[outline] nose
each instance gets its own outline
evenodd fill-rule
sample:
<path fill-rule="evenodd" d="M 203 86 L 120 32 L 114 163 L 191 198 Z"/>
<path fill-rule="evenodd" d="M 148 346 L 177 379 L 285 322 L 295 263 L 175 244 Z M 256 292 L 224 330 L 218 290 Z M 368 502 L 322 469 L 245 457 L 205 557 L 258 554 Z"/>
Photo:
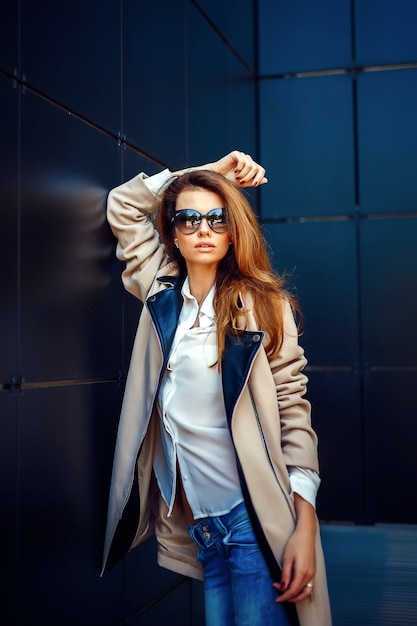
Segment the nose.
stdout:
<path fill-rule="evenodd" d="M 206 217 L 202 217 L 200 225 L 198 231 L 198 236 L 210 234 L 210 228 Z"/>

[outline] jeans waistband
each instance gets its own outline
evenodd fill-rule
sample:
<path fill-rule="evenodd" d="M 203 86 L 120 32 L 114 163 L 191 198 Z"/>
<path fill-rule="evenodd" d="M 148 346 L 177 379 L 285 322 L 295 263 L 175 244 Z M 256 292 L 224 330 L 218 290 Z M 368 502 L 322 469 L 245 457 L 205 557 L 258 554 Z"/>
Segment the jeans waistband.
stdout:
<path fill-rule="evenodd" d="M 209 516 L 196 520 L 195 523 L 191 524 L 190 528 L 198 526 L 206 523 L 216 519 L 225 524 L 232 522 L 238 519 L 242 516 L 248 515 L 248 514 L 244 500 L 234 507 L 227 513 L 221 515 L 215 516 Z"/>

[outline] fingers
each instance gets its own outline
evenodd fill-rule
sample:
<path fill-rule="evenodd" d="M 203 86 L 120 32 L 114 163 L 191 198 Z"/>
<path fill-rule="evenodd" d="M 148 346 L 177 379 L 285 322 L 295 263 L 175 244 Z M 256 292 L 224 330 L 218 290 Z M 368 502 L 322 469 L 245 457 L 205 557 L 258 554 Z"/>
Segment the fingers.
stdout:
<path fill-rule="evenodd" d="M 294 596 L 288 601 L 293 602 L 297 602 L 306 598 L 313 599 L 314 588 L 314 584 L 312 581 L 303 586 L 299 594 Z"/>
<path fill-rule="evenodd" d="M 303 584 L 295 580 L 291 582 L 288 588 L 285 587 L 285 583 L 273 583 L 273 586 L 282 593 L 276 600 L 277 603 L 288 602 L 298 602 L 306 598 L 313 599 L 314 587 L 314 583 L 311 579 L 307 584 Z"/>
<path fill-rule="evenodd" d="M 209 169 L 213 169 L 237 185 L 241 187 L 257 186 L 269 182 L 265 176 L 265 168 L 254 161 L 250 155 L 239 151 L 235 150 L 213 163 L 206 166 Z"/>
<path fill-rule="evenodd" d="M 291 543 L 289 543 L 288 551 L 284 556 L 280 583 L 274 583 L 274 585 L 282 594 L 275 600 L 279 603 L 284 602 L 297 602 L 307 597 L 311 597 L 314 584 L 315 567 L 310 562 L 306 561 L 300 557 L 298 559 L 291 553 Z"/>
<path fill-rule="evenodd" d="M 250 155 L 239 151 L 234 151 L 232 154 L 235 160 L 234 172 L 237 183 L 243 187 L 251 186 L 255 187 L 261 184 L 265 184 L 268 180 L 265 176 L 265 168 L 254 161 Z"/>

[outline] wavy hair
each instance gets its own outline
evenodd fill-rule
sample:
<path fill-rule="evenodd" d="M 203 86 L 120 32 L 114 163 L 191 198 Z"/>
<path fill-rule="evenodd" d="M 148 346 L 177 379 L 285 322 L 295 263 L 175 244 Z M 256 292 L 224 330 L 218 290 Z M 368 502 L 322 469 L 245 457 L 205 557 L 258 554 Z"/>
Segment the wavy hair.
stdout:
<path fill-rule="evenodd" d="M 220 365 L 225 346 L 226 332 L 238 333 L 238 318 L 245 315 L 245 295 L 249 294 L 253 302 L 253 311 L 259 329 L 264 331 L 266 335 L 265 349 L 269 357 L 275 356 L 280 350 L 283 339 L 283 299 L 288 300 L 295 311 L 299 311 L 296 300 L 284 287 L 284 278 L 275 273 L 272 267 L 263 235 L 258 220 L 245 196 L 234 184 L 221 175 L 210 170 L 194 170 L 175 177 L 158 198 L 158 207 L 156 223 L 160 236 L 173 263 L 177 265 L 181 276 L 186 277 L 186 265 L 181 253 L 174 243 L 174 229 L 172 221 L 178 195 L 186 189 L 202 189 L 217 193 L 223 200 L 232 244 L 225 256 L 218 265 L 215 282 L 214 310 L 216 315 L 218 354 L 218 364 Z"/>

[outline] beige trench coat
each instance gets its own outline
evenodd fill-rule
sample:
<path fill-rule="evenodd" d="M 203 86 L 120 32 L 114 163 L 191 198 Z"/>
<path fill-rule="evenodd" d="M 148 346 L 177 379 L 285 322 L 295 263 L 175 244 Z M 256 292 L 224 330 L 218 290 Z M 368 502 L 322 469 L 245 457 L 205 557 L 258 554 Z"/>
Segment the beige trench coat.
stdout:
<path fill-rule="evenodd" d="M 265 536 L 276 560 L 280 565 L 285 545 L 295 527 L 295 510 L 291 496 L 287 466 L 299 466 L 318 471 L 317 452 L 317 439 L 310 422 L 310 405 L 304 397 L 307 379 L 302 370 L 307 362 L 298 343 L 298 335 L 291 310 L 288 305 L 285 312 L 285 333 L 283 345 L 278 357 L 269 361 L 262 346 L 253 361 L 247 382 L 234 408 L 231 427 L 232 437 L 252 502 Z M 110 492 L 103 564 L 104 570 L 118 524 L 132 491 L 132 486 L 136 477 L 140 496 L 136 532 L 129 546 L 133 548 L 152 534 L 156 535 L 158 546 L 158 562 L 162 566 L 187 576 L 202 579 L 202 570 L 196 558 L 196 547 L 189 537 L 185 514 L 177 504 L 171 517 L 167 518 L 167 508 L 156 487 L 152 471 L 153 446 L 159 431 L 157 414 L 154 405 L 155 395 L 163 362 L 161 347 L 146 305 L 142 311 L 132 353 L 118 431 Z M 110 192 L 108 200 L 108 220 L 118 240 L 117 257 L 127 263 L 122 276 L 125 288 L 143 302 L 168 286 L 170 276 L 176 276 L 176 268 L 169 264 L 163 247 L 148 215 L 154 196 L 148 186 L 150 179 L 143 173 Z M 306 599 L 296 604 L 300 626 L 332 626 L 324 561 L 318 526 L 316 544 L 316 573 L 313 600 Z M 248 331 L 258 331 L 250 302 L 244 302 L 247 322 L 242 321 Z M 161 283 L 157 277 L 166 276 Z"/>

